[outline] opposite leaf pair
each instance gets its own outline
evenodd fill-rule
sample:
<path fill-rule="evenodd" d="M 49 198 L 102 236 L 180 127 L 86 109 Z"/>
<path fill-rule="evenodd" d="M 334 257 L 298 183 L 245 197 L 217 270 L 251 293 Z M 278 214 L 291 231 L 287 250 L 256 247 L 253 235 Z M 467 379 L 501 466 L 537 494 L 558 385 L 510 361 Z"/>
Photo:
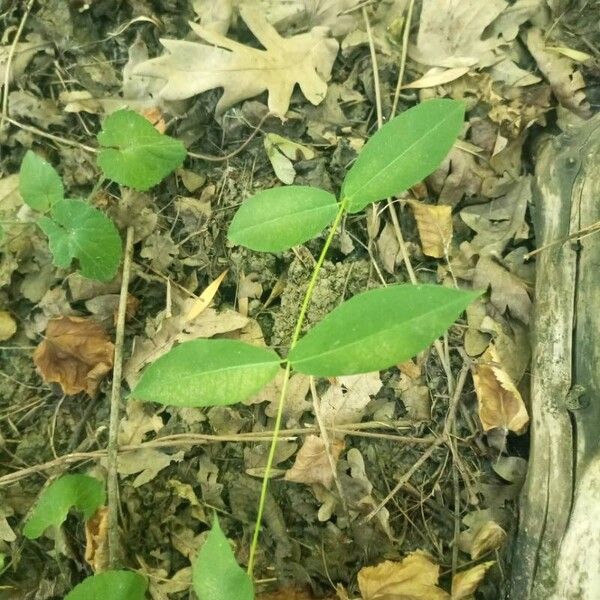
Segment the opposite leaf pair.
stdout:
<path fill-rule="evenodd" d="M 331 223 L 333 230 L 345 211 L 358 212 L 372 202 L 396 195 L 429 175 L 449 151 L 462 127 L 464 112 L 464 104 L 439 98 L 423 103 L 401 114 L 372 136 L 345 177 L 339 204 L 332 194 L 317 188 L 290 186 L 260 192 L 242 204 L 231 223 L 228 234 L 231 241 L 257 251 L 281 251 L 309 240 Z M 408 359 L 425 348 L 446 330 L 478 293 L 428 285 L 397 285 L 358 294 L 335 309 L 301 339 L 294 338 L 286 361 L 291 369 L 308 375 L 326 377 L 355 374 L 385 369 Z M 137 399 L 181 406 L 211 406 L 237 403 L 255 394 L 278 374 L 282 360 L 274 351 L 233 340 L 196 340 L 182 344 L 160 358 L 146 370 L 131 395 Z"/>

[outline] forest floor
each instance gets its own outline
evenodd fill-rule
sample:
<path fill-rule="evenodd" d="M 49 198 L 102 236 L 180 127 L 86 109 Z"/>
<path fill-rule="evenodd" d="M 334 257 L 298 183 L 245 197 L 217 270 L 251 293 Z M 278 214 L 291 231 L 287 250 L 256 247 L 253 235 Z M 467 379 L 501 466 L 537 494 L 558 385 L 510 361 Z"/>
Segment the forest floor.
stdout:
<path fill-rule="evenodd" d="M 123 358 L 123 407 L 119 430 L 120 520 L 126 567 L 146 576 L 153 600 L 190 597 L 191 565 L 216 512 L 242 566 L 246 564 L 279 392 L 277 381 L 246 403 L 209 408 L 183 408 L 126 400 L 144 368 L 180 340 L 209 337 L 251 340 L 285 353 L 314 261 L 323 245 L 324 235 L 290 251 L 264 255 L 230 244 L 225 234 L 237 207 L 252 193 L 286 184 L 313 185 L 337 193 L 345 173 L 378 124 L 428 98 L 445 97 L 465 101 L 467 114 L 464 133 L 436 172 L 395 200 L 346 217 L 325 261 L 307 317 L 307 328 L 359 291 L 392 283 L 430 283 L 487 290 L 435 346 L 406 363 L 380 373 L 318 380 L 316 390 L 333 426 L 342 432 L 335 486 L 328 458 L 310 450 L 319 430 L 308 376 L 293 375 L 271 482 L 255 573 L 257 589 L 265 598 L 383 598 L 463 598 L 502 599 L 510 571 L 510 541 L 517 522 L 516 500 L 527 470 L 529 331 L 535 274 L 535 241 L 530 212 L 535 200 L 535 155 L 541 143 L 598 111 L 600 92 L 600 6 L 594 2 L 402 0 L 254 1 L 239 13 L 239 2 L 178 0 L 0 1 L 0 221 L 0 598 L 60 599 L 87 575 L 103 568 L 99 541 L 74 510 L 63 525 L 32 541 L 22 536 L 22 525 L 45 485 L 68 471 L 105 478 L 112 374 L 96 380 L 83 356 L 57 357 L 65 380 L 79 379 L 81 393 L 66 395 L 60 380 L 49 383 L 32 358 L 53 319 L 82 316 L 100 325 L 113 342 L 121 281 L 100 283 L 54 265 L 48 243 L 19 195 L 19 168 L 26 151 L 32 150 L 57 168 L 70 198 L 88 197 L 98 179 L 95 138 L 106 115 L 126 105 L 187 146 L 189 154 L 182 168 L 147 193 L 105 183 L 90 200 L 113 219 L 122 235 L 132 225 L 135 235 Z M 284 40 L 316 30 L 327 43 L 311 47 L 317 76 L 327 83 L 327 97 L 313 105 L 296 85 L 284 119 L 269 114 L 268 102 L 284 85 L 265 69 L 250 73 L 246 57 L 266 19 L 284 37 L 266 52 L 284 52 Z M 171 59 L 160 67 L 138 65 L 167 52 L 161 40 L 184 40 L 205 46 L 188 22 L 240 43 L 231 52 L 239 61 L 235 75 L 218 62 L 197 65 L 171 44 Z M 190 306 L 213 281 L 218 290 L 211 303 L 191 324 L 186 318 Z M 467 586 L 454 576 L 468 572 Z M 327 74 L 327 53 L 335 62 Z"/>

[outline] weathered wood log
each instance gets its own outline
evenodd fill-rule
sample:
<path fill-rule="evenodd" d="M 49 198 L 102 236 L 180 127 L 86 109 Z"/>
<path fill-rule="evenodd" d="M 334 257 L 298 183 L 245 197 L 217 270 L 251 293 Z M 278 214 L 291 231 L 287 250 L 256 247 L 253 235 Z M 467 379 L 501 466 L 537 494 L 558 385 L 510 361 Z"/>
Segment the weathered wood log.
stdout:
<path fill-rule="evenodd" d="M 532 365 L 531 414 L 531 450 L 528 474 L 520 502 L 520 518 L 513 554 L 510 598 L 514 600 L 596 600 L 600 599 L 600 309 L 600 230 L 593 228 L 600 220 L 600 113 L 581 126 L 552 140 L 541 151 L 536 165 L 534 221 L 537 247 L 542 249 L 537 256 Z"/>

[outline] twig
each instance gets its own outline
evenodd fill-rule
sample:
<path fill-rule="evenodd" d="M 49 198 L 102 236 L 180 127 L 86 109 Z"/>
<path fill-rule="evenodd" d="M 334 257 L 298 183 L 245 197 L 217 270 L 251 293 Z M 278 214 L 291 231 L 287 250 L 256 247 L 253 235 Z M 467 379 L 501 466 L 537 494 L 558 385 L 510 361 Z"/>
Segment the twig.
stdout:
<path fill-rule="evenodd" d="M 321 417 L 320 399 L 317 393 L 314 377 L 310 376 L 310 388 L 315 416 L 323 442 L 328 461 L 331 469 L 333 478 L 338 492 L 344 513 L 348 514 L 348 509 L 346 500 L 337 471 L 337 466 L 332 453 L 330 439 Z"/>
<path fill-rule="evenodd" d="M 442 436 L 435 439 L 431 445 L 415 463 L 400 479 L 394 487 L 382 501 L 367 516 L 365 520 L 369 521 L 381 510 L 410 479 L 415 472 L 430 458 L 437 447 L 444 443 L 450 446 L 450 450 L 452 451 L 450 434 L 455 418 L 460 398 L 465 384 L 469 368 L 465 365 L 460 373 L 454 393 L 451 399 Z"/>
<path fill-rule="evenodd" d="M 98 153 L 98 149 L 92 147 L 79 142 L 60 137 L 42 130 L 33 126 L 27 125 L 13 119 L 3 114 L 3 119 L 15 126 L 34 134 L 67 146 L 76 147 L 91 153 Z"/>
<path fill-rule="evenodd" d="M 195 433 L 183 434 L 175 434 L 137 444 L 125 445 L 118 448 L 118 454 L 135 451 L 146 448 L 190 446 L 206 443 L 220 443 L 224 442 L 253 443 L 263 441 L 272 441 L 273 431 L 240 433 L 233 435 L 220 435 Z M 432 437 L 418 438 L 398 435 L 371 433 L 367 430 L 382 428 L 397 429 L 409 429 L 415 424 L 409 421 L 402 420 L 391 423 L 385 423 L 376 421 L 343 425 L 344 429 L 330 428 L 331 432 L 354 436 L 376 436 L 381 439 L 390 439 L 399 443 L 420 444 L 428 444 L 432 442 Z M 68 464 L 93 459 L 100 459 L 106 456 L 107 450 L 99 450 L 88 452 L 77 452 L 61 456 L 55 459 L 16 471 L 0 477 L 0 488 L 35 474 L 52 469 L 63 464 Z M 282 430 L 279 435 L 279 440 L 294 439 L 299 436 L 318 433 L 318 427 L 308 427 Z"/>
<path fill-rule="evenodd" d="M 108 519 L 108 560 L 110 568 L 116 568 L 119 562 L 120 548 L 118 513 L 119 500 L 118 477 L 118 431 L 120 419 L 121 397 L 121 386 L 124 336 L 129 281 L 133 249 L 134 229 L 130 226 L 127 230 L 122 278 L 116 328 L 114 364 L 110 408 L 109 435 L 107 454 L 107 468 L 108 472 L 107 483 Z"/>
<path fill-rule="evenodd" d="M 370 54 L 373 72 L 374 88 L 378 129 L 383 126 L 383 120 L 381 96 L 378 66 L 374 41 L 366 7 L 362 7 L 362 13 L 365 24 L 369 45 Z"/>
<path fill-rule="evenodd" d="M 2 113 L 0 116 L 0 130 L 2 129 L 3 123 L 8 115 L 8 101 L 10 77 L 13 58 L 20 38 L 32 7 L 34 0 L 29 0 L 24 13 L 22 17 L 12 43 L 10 47 L 5 66 L 5 75 L 3 84 Z"/>
<path fill-rule="evenodd" d="M 408 45 L 414 5 L 414 0 L 410 0 L 407 12 L 406 20 L 404 27 L 402 45 L 402 50 L 398 76 L 391 112 L 390 119 L 394 117 L 396 113 L 405 70 Z"/>
<path fill-rule="evenodd" d="M 382 501 L 366 516 L 365 521 L 367 522 L 374 518 L 377 514 L 398 492 L 433 454 L 437 448 L 445 442 L 445 437 L 438 437 L 430 446 L 419 458 L 413 465 L 399 480 L 394 487 Z"/>
<path fill-rule="evenodd" d="M 190 157 L 200 159 L 211 162 L 221 162 L 226 161 L 234 157 L 245 149 L 248 145 L 258 133 L 266 120 L 272 114 L 268 111 L 261 119 L 247 139 L 244 141 L 240 147 L 226 155 L 222 156 L 204 155 L 204 154 L 189 152 L 186 154 Z"/>

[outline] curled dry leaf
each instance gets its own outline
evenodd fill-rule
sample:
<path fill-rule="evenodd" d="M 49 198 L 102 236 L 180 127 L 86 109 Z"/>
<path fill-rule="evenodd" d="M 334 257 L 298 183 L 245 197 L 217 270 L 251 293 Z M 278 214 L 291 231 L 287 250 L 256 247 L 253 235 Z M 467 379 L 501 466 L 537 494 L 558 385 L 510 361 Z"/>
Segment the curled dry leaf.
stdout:
<path fill-rule="evenodd" d="M 419 550 L 409 555 L 400 562 L 385 561 L 375 566 L 362 568 L 358 574 L 358 584 L 363 600 L 393 600 L 406 598 L 412 600 L 450 600 L 450 596 L 443 590 L 437 586 L 439 575 L 439 566 L 433 563 L 428 555 Z"/>
<path fill-rule="evenodd" d="M 548 80 L 553 91 L 562 105 L 583 118 L 588 118 L 591 114 L 590 104 L 586 100 L 585 88 L 586 84 L 581 73 L 568 57 L 559 55 L 546 47 L 544 35 L 539 29 L 531 29 L 527 32 L 526 41 L 527 47 L 536 61 L 539 68 Z"/>
<path fill-rule="evenodd" d="M 495 563 L 495 561 L 488 561 L 465 571 L 460 572 L 455 575 L 452 580 L 452 600 L 461 600 L 470 597 L 475 592 L 485 576 L 487 572 Z"/>
<path fill-rule="evenodd" d="M 34 363 L 46 383 L 58 383 L 66 395 L 72 395 L 83 391 L 93 398 L 102 379 L 112 369 L 113 363 L 114 346 L 105 330 L 92 319 L 79 317 L 61 317 L 50 320 L 46 329 L 45 338 L 37 347 L 33 356 Z"/>
<path fill-rule="evenodd" d="M 407 202 L 412 210 L 416 221 L 423 252 L 426 255 L 435 258 L 441 258 L 445 256 L 453 234 L 452 219 L 452 207 L 443 205 L 428 205 L 412 200 Z"/>
<path fill-rule="evenodd" d="M 329 489 L 333 482 L 333 474 L 330 462 L 324 441 L 320 437 L 313 435 L 309 435 L 298 453 L 294 465 L 285 473 L 285 479 L 289 481 L 308 484 L 320 484 Z M 330 450 L 335 465 L 344 447 L 344 443 L 338 440 L 333 440 L 330 446 Z"/>
<path fill-rule="evenodd" d="M 85 559 L 95 573 L 105 571 L 109 566 L 108 543 L 108 507 L 102 505 L 85 524 L 85 534 L 86 540 Z"/>
<path fill-rule="evenodd" d="M 496 351 L 492 343 L 482 356 L 482 362 L 474 366 L 473 375 L 474 383 L 478 401 L 479 415 L 484 432 L 497 428 L 520 434 L 524 432 L 529 421 L 527 411 L 520 393 L 500 363 Z"/>
<path fill-rule="evenodd" d="M 501 548 L 505 543 L 507 536 L 506 532 L 499 524 L 491 520 L 484 523 L 477 531 L 472 541 L 470 552 L 472 560 L 476 560 L 487 553 Z"/>

